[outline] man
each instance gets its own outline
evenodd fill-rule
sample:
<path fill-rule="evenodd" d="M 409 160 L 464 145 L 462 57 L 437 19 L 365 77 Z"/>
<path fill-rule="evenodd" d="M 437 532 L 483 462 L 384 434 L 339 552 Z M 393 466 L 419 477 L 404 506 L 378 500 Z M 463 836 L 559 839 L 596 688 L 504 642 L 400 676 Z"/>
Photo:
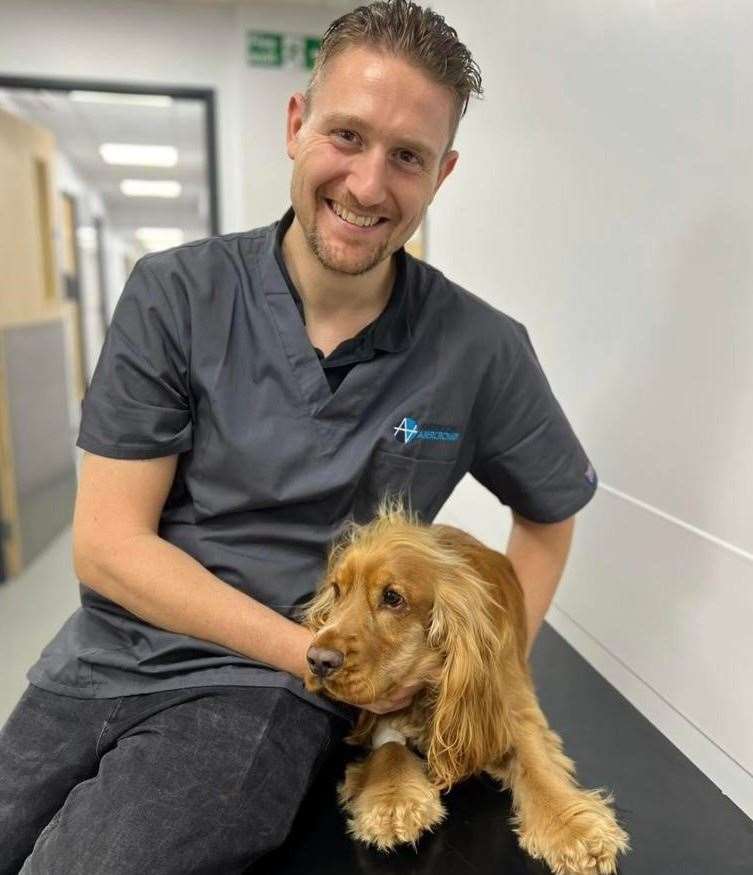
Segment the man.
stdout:
<path fill-rule="evenodd" d="M 0 873 L 142 873 L 239 872 L 282 842 L 325 753 L 348 729 L 349 709 L 304 690 L 310 634 L 292 619 L 314 589 L 329 545 L 348 519 L 367 520 L 384 492 L 403 492 L 428 522 L 467 470 L 513 508 L 514 524 L 508 550 L 525 588 L 532 639 L 549 603 L 569 550 L 573 515 L 593 494 L 596 478 L 547 385 L 523 328 L 406 254 L 402 248 L 459 158 L 451 145 L 470 93 L 480 93 L 480 75 L 470 55 L 441 17 L 403 0 L 349 12 L 329 28 L 308 93 L 293 95 L 288 106 L 288 152 L 293 162 L 290 211 L 276 226 L 204 241 L 141 259 L 122 294 L 83 412 L 79 444 L 85 451 L 74 520 L 74 561 L 82 586 L 82 604 L 30 671 L 31 684 L 0 738 Z M 397 684 L 390 698 L 369 706 L 379 713 L 404 707 L 414 693 Z"/>

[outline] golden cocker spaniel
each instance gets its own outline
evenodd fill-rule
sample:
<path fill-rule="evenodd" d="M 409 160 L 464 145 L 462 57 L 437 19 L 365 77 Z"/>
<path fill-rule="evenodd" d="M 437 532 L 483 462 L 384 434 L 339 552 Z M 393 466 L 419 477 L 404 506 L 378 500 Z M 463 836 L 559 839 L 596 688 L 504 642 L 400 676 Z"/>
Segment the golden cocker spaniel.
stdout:
<path fill-rule="evenodd" d="M 397 505 L 383 505 L 376 519 L 367 526 L 353 526 L 331 552 L 324 582 L 306 609 L 304 623 L 316 634 L 309 655 L 308 689 L 357 706 L 371 703 L 415 682 L 425 684 L 406 709 L 381 716 L 363 710 L 349 742 L 375 747 L 364 761 L 349 765 L 339 792 L 351 835 L 384 851 L 402 842 L 414 842 L 446 816 L 439 794 L 466 777 L 484 771 L 512 790 L 515 830 L 524 849 L 535 858 L 543 859 L 556 875 L 607 875 L 616 871 L 616 856 L 628 849 L 628 837 L 618 824 L 604 791 L 585 791 L 575 782 L 573 762 L 563 753 L 561 738 L 549 728 L 534 691 L 526 659 L 526 630 L 523 593 L 509 560 L 458 529 L 443 525 L 421 526 Z"/>

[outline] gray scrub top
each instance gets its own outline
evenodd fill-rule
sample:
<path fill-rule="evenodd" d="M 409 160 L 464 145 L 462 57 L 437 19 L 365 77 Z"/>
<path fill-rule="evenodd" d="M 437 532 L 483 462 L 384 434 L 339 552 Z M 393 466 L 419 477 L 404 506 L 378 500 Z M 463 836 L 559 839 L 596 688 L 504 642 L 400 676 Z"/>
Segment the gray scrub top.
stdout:
<path fill-rule="evenodd" d="M 144 257 L 137 263 L 118 303 L 92 383 L 85 397 L 78 446 L 92 453 L 111 458 L 142 459 L 179 454 L 176 475 L 160 519 L 159 535 L 189 554 L 219 578 L 289 618 L 311 596 L 323 570 L 328 546 L 347 520 L 367 521 L 384 493 L 402 494 L 427 523 L 432 520 L 466 471 L 528 520 L 546 522 L 562 521 L 588 503 L 596 488 L 596 475 L 550 389 L 523 326 L 449 280 L 438 270 L 405 254 L 403 289 L 407 325 L 403 342 L 392 352 L 355 365 L 333 394 L 274 254 L 275 225 L 205 240 Z M 29 681 L 45 690 L 80 697 L 110 697 L 204 685 L 283 686 L 329 711 L 351 714 L 326 698 L 309 694 L 298 679 L 218 645 L 153 627 L 81 583 L 81 607 L 72 615 L 29 672 Z"/>

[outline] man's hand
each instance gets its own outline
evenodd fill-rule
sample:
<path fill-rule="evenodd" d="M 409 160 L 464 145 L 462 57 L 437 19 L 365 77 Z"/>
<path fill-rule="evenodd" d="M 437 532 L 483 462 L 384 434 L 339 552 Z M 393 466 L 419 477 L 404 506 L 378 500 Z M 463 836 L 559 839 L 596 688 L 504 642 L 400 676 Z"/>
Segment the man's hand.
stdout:
<path fill-rule="evenodd" d="M 379 715 L 385 714 L 401 710 L 408 707 L 416 693 L 425 686 L 422 682 L 408 686 L 398 688 L 391 692 L 389 696 L 375 701 L 367 705 L 358 706 L 363 709 Z"/>

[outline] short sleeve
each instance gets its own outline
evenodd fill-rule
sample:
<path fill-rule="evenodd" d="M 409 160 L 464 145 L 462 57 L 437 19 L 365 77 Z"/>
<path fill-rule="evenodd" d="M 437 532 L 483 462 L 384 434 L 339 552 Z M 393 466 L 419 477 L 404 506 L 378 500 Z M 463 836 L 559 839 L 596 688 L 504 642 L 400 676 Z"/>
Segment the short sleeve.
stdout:
<path fill-rule="evenodd" d="M 592 498 L 597 486 L 597 476 L 552 391 L 539 363 L 525 327 L 512 321 L 511 351 L 508 359 L 511 363 L 506 373 L 491 374 L 491 386 L 482 397 L 481 409 L 477 410 L 478 436 L 470 474 L 516 513 L 535 522 L 550 523 L 564 520 L 578 511 Z"/>
<path fill-rule="evenodd" d="M 81 425 L 77 445 L 87 451 L 110 458 L 131 459 L 148 459 L 185 452 L 192 447 L 192 420 L 188 386 L 189 378 L 187 333 L 178 312 L 180 296 L 163 288 L 150 268 L 146 258 L 135 265 L 115 309 L 92 381 L 83 401 Z"/>

